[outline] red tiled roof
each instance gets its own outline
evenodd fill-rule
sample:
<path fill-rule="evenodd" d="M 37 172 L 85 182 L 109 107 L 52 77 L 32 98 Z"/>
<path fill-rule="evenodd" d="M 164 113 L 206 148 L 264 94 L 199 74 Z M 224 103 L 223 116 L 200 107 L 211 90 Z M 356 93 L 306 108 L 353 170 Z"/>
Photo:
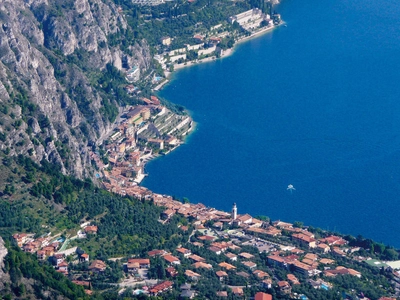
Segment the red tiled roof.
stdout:
<path fill-rule="evenodd" d="M 98 227 L 96 226 L 88 226 L 84 228 L 85 232 L 96 232 L 98 231 Z"/>
<path fill-rule="evenodd" d="M 190 270 L 186 270 L 185 273 L 186 276 L 191 277 L 201 277 L 201 275 Z"/>
<path fill-rule="evenodd" d="M 217 271 L 216 274 L 218 277 L 225 277 L 229 275 L 225 272 L 223 271 Z"/>
<path fill-rule="evenodd" d="M 93 269 L 104 270 L 106 268 L 106 264 L 102 261 L 100 260 L 96 260 L 92 262 L 88 269 L 90 270 Z"/>
<path fill-rule="evenodd" d="M 308 236 L 302 233 L 297 233 L 299 234 L 293 234 L 292 237 L 298 240 L 308 243 L 314 242 L 316 241 L 315 239 Z"/>
<path fill-rule="evenodd" d="M 212 267 L 212 265 L 202 262 L 197 262 L 191 265 L 194 266 L 196 269 L 199 268 L 211 269 Z"/>
<path fill-rule="evenodd" d="M 232 265 L 225 262 L 221 262 L 219 265 L 219 266 L 228 270 L 235 269 L 236 269 L 236 267 Z"/>
<path fill-rule="evenodd" d="M 253 258 L 255 256 L 251 254 L 246 252 L 243 252 L 239 254 L 239 256 L 249 259 Z"/>
<path fill-rule="evenodd" d="M 128 263 L 132 263 L 145 264 L 150 264 L 150 260 L 148 259 L 141 258 L 135 259 L 131 258 L 133 259 L 128 259 Z"/>
<path fill-rule="evenodd" d="M 178 258 L 168 254 L 166 255 L 164 255 L 163 258 L 170 263 L 176 262 L 180 262 L 180 260 Z"/>
<path fill-rule="evenodd" d="M 201 240 L 205 240 L 212 241 L 216 239 L 215 237 L 211 236 L 203 235 L 205 236 L 200 236 L 199 239 Z"/>
<path fill-rule="evenodd" d="M 272 295 L 261 292 L 259 292 L 255 294 L 254 300 L 272 300 Z"/>
<path fill-rule="evenodd" d="M 189 258 L 196 262 L 205 262 L 205 259 L 195 254 L 193 254 L 189 256 Z"/>
<path fill-rule="evenodd" d="M 182 248 L 177 248 L 176 251 L 181 252 L 179 253 L 186 254 L 191 253 L 191 251 L 185 248 L 181 247 Z"/>
<path fill-rule="evenodd" d="M 160 292 L 164 291 L 172 287 L 173 286 L 173 282 L 169 281 L 165 281 L 161 283 L 156 285 L 151 289 L 150 290 L 151 293 L 156 294 Z"/>
<path fill-rule="evenodd" d="M 161 255 L 166 254 L 166 251 L 165 250 L 161 250 L 155 249 L 156 250 L 149 251 L 148 254 L 151 258 L 152 257 Z"/>

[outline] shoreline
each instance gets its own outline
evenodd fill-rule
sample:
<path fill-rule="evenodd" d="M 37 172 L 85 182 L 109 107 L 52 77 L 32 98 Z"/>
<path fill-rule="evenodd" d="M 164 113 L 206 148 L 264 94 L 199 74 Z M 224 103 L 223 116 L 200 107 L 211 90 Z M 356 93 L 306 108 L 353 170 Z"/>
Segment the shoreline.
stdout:
<path fill-rule="evenodd" d="M 190 137 L 191 133 L 195 131 L 197 127 L 197 122 L 196 122 L 191 118 L 192 122 L 191 128 L 185 134 L 181 142 L 171 149 L 166 152 L 162 154 L 153 154 L 145 160 L 143 162 L 143 170 L 147 169 L 146 168 L 146 165 L 150 162 L 163 157 L 169 154 L 174 151 L 182 145 L 185 144 L 186 140 Z M 133 181 L 134 182 L 138 185 L 142 185 L 143 180 L 150 174 L 144 173 L 146 174 L 141 174 L 134 178 Z M 191 117 L 191 112 L 189 110 L 187 115 Z"/>
<path fill-rule="evenodd" d="M 253 33 L 249 36 L 244 37 L 240 39 L 236 42 L 234 46 L 237 44 L 262 35 L 275 29 L 282 25 L 284 25 L 286 24 L 283 20 L 280 24 L 271 26 L 270 27 L 266 27 L 260 30 Z"/>
<path fill-rule="evenodd" d="M 248 36 L 242 38 L 235 42 L 235 45 L 231 48 L 227 49 L 223 56 L 219 57 L 221 58 L 226 57 L 230 55 L 234 52 L 236 44 L 243 42 L 262 35 L 271 31 L 277 27 L 286 24 L 283 21 L 281 24 L 262 29 Z M 145 172 L 144 176 L 138 181 L 134 180 L 139 191 L 144 194 L 146 189 L 151 195 L 157 195 L 157 193 L 147 189 L 144 187 L 143 182 L 148 175 L 150 175 Z M 169 151 L 165 155 L 177 149 L 181 145 L 185 143 L 188 138 L 190 138 L 190 134 L 196 129 L 197 123 L 193 121 L 193 126 L 191 130 L 187 132 L 182 142 L 178 145 Z M 157 155 L 152 157 L 144 163 L 143 168 L 151 161 L 164 155 Z M 210 57 L 202 60 L 201 62 L 206 62 L 216 60 L 216 57 Z M 167 80 L 161 84 L 164 86 L 169 82 L 173 80 Z M 196 64 L 190 64 L 180 67 L 182 68 L 191 66 Z M 141 197 L 141 195 L 138 191 L 138 194 L 130 194 L 136 196 Z M 189 116 L 191 116 L 193 112 L 188 111 Z M 201 199 L 197 204 L 202 205 Z M 328 229 L 322 229 L 329 231 L 329 227 Z M 345 234 L 339 233 L 343 235 Z M 128 194 L 130 193 L 125 193 Z"/>
<path fill-rule="evenodd" d="M 174 71 L 176 71 L 203 63 L 211 62 L 220 59 L 230 56 L 234 53 L 235 48 L 237 44 L 245 42 L 253 38 L 260 37 L 260 36 L 269 32 L 286 23 L 283 20 L 280 24 L 267 27 L 261 29 L 255 32 L 248 36 L 243 37 L 237 40 L 233 46 L 233 47 L 226 50 L 222 53 L 220 57 L 213 56 L 204 58 L 202 59 L 174 65 Z M 166 153 L 162 155 L 156 155 L 145 161 L 143 165 L 144 170 L 148 162 L 155 159 L 166 155 L 175 150 L 185 142 L 196 128 L 198 124 L 192 119 L 192 126 L 190 130 L 186 133 L 184 138 L 181 143 Z M 159 91 L 170 82 L 174 72 L 168 72 L 166 80 L 161 83 L 154 88 L 154 91 Z M 148 175 L 147 174 L 136 177 L 133 181 L 139 185 L 142 185 L 143 181 Z M 191 118 L 192 114 L 191 111 L 188 111 L 188 114 Z"/>
<path fill-rule="evenodd" d="M 180 141 L 171 149 L 165 153 L 154 153 L 142 160 L 143 173 L 139 173 L 133 178 L 128 179 L 134 184 L 129 187 L 125 185 L 125 188 L 120 187 L 116 189 L 111 185 L 103 183 L 104 189 L 119 193 L 135 195 L 139 195 L 141 190 L 146 190 L 152 194 L 158 194 L 149 190 L 143 186 L 143 182 L 148 175 L 145 170 L 148 163 L 156 159 L 169 154 L 185 143 L 192 133 L 196 130 L 198 125 L 192 118 L 193 112 L 186 110 L 187 114 L 191 121 L 190 128 L 182 134 Z M 175 65 L 175 70 L 178 70 L 195 65 L 200 63 L 214 61 L 221 58 L 227 57 L 233 54 L 237 44 L 262 35 L 271 31 L 284 23 L 283 21 L 279 24 L 263 28 L 247 36 L 241 38 L 236 41 L 232 48 L 226 50 L 217 58 L 214 54 L 214 56 L 191 62 L 185 64 Z M 175 72 L 167 72 L 166 80 L 157 85 L 153 90 L 158 91 L 168 83 L 172 81 L 171 78 Z M 204 205 L 200 201 L 198 204 Z M 108 177 L 104 173 L 103 176 Z M 136 190 L 135 186 L 140 190 Z"/>
<path fill-rule="evenodd" d="M 252 33 L 251 35 L 240 38 L 236 41 L 233 47 L 226 50 L 223 53 L 220 57 L 212 56 L 201 59 L 180 64 L 175 64 L 174 67 L 174 71 L 180 70 L 185 68 L 194 66 L 203 63 L 205 63 L 222 59 L 231 55 L 234 53 L 236 45 L 240 43 L 244 42 L 253 38 L 258 37 L 275 29 L 282 25 L 286 24 L 283 20 L 280 24 L 267 27 L 263 28 L 260 30 Z M 154 90 L 159 90 L 168 82 L 169 82 L 168 78 L 170 78 L 171 72 L 168 76 L 166 81 L 155 88 Z"/>
<path fill-rule="evenodd" d="M 195 122 L 192 118 L 192 125 L 190 130 L 186 132 L 185 136 L 182 141 L 182 142 L 178 144 L 174 147 L 166 152 L 166 153 L 161 154 L 153 155 L 143 162 L 143 169 L 145 170 L 147 164 L 150 162 L 163 157 L 169 154 L 177 149 L 181 146 L 185 144 L 187 139 L 190 138 L 191 134 L 196 130 L 197 126 L 197 122 Z M 136 177 L 134 180 L 135 183 L 140 186 L 145 178 L 150 174 L 144 173 L 146 174 Z M 188 111 L 188 115 L 191 116 L 190 111 Z"/>

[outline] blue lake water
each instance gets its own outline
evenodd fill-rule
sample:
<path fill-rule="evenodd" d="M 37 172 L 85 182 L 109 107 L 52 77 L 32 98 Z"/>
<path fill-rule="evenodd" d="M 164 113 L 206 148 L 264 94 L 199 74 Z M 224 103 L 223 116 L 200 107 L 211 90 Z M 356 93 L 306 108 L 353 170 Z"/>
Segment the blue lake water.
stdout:
<path fill-rule="evenodd" d="M 229 212 L 233 202 L 237 202 L 239 213 L 261 214 L 287 221 L 302 221 L 306 224 L 354 235 L 358 234 L 400 247 L 400 59 L 400 2 L 396 0 L 337 0 L 331 1 L 309 0 L 304 1 L 284 0 L 277 9 L 287 24 L 276 29 L 272 32 L 238 45 L 233 55 L 223 59 L 181 70 L 175 74 L 174 79 L 159 95 L 172 101 L 183 105 L 189 109 L 198 125 L 185 144 L 169 155 L 153 161 L 145 168 L 149 175 L 142 184 L 155 192 L 189 198 L 191 202 L 200 202 Z M 287 189 L 289 183 L 297 189 L 291 193 Z"/>

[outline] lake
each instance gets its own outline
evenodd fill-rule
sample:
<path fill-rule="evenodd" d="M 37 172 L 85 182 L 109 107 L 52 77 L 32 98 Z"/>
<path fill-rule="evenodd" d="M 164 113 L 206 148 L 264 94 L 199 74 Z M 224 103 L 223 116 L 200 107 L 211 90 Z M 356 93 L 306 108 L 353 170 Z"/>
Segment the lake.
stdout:
<path fill-rule="evenodd" d="M 238 204 L 238 213 L 268 216 L 274 220 L 301 221 L 305 224 L 353 235 L 362 235 L 400 248 L 400 229 L 398 225 L 400 206 L 400 36 L 397 32 L 400 27 L 400 2 L 393 0 L 376 1 L 372 0 L 299 1 L 285 0 L 276 8 L 288 26 L 282 26 L 269 33 L 237 45 L 233 55 L 213 62 L 201 64 L 176 72 L 172 81 L 160 92 L 160 96 L 185 106 L 192 114 L 197 126 L 184 145 L 168 155 L 150 162 L 146 167 L 147 177 L 142 184 L 155 192 L 188 198 L 192 202 L 199 202 L 229 212 L 234 201 Z M 286 190 L 290 183 L 295 187 L 294 191 Z"/>

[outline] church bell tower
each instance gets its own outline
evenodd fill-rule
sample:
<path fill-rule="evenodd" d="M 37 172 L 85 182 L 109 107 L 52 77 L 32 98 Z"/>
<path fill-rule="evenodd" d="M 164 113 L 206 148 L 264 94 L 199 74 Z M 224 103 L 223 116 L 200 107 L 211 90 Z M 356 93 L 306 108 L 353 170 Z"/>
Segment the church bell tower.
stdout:
<path fill-rule="evenodd" d="M 237 208 L 236 203 L 234 203 L 232 208 L 231 217 L 233 220 L 236 220 L 237 216 Z"/>

